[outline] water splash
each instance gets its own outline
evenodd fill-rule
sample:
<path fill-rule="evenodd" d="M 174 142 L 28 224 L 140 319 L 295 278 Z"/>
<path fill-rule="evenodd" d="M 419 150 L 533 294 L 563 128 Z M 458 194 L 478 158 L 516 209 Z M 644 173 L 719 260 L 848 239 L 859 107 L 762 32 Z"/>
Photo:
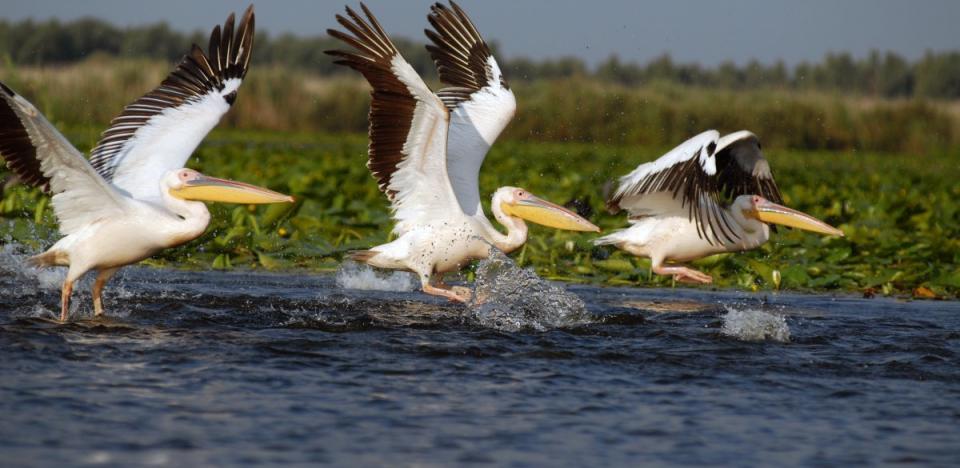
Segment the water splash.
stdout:
<path fill-rule="evenodd" d="M 0 272 L 11 276 L 17 284 L 34 289 L 54 290 L 58 292 L 66 276 L 67 268 L 37 268 L 30 265 L 27 260 L 34 254 L 27 252 L 23 245 L 16 243 L 11 243 L 0 246 Z"/>
<path fill-rule="evenodd" d="M 765 341 L 790 342 L 790 330 L 784 316 L 757 309 L 745 308 L 741 310 L 730 306 L 725 306 L 727 313 L 722 317 L 723 323 L 721 330 L 721 334 L 745 341 Z"/>
<path fill-rule="evenodd" d="M 494 248 L 490 257 L 480 262 L 477 269 L 473 298 L 468 305 L 471 313 L 484 326 L 506 331 L 534 330 L 541 331 L 562 327 L 571 327 L 585 325 L 592 321 L 585 304 L 579 297 L 566 291 L 563 287 L 551 284 L 535 274 L 532 269 L 519 268 L 509 257 Z"/>
<path fill-rule="evenodd" d="M 407 292 L 416 290 L 418 284 L 414 275 L 403 271 L 378 271 L 365 264 L 350 261 L 342 263 L 336 274 L 336 283 L 338 287 L 345 289 L 369 290 Z"/>

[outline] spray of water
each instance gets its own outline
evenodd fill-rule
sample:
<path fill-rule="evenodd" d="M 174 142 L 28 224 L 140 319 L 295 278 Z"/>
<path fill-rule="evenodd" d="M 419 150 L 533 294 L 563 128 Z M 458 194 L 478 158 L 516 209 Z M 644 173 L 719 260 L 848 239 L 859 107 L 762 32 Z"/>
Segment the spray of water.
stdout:
<path fill-rule="evenodd" d="M 534 330 L 541 331 L 562 327 L 571 327 L 583 325 L 591 322 L 591 315 L 587 312 L 585 304 L 580 298 L 561 287 L 545 281 L 536 275 L 532 269 L 521 269 L 510 258 L 493 248 L 490 257 L 480 262 L 477 268 L 473 297 L 468 306 L 470 313 L 484 326 L 506 331 Z"/>
<path fill-rule="evenodd" d="M 745 341 L 765 341 L 790 342 L 790 330 L 784 316 L 757 309 L 749 308 L 741 309 L 726 305 L 727 313 L 722 317 L 723 323 L 721 330 L 721 334 Z"/>
<path fill-rule="evenodd" d="M 414 291 L 418 284 L 414 275 L 403 271 L 378 271 L 365 264 L 347 261 L 341 265 L 336 274 L 336 283 L 338 287 L 345 289 L 391 291 L 403 292 Z"/>
<path fill-rule="evenodd" d="M 37 268 L 29 265 L 28 260 L 31 255 L 22 245 L 16 243 L 0 245 L 0 272 L 11 276 L 17 284 L 26 285 L 33 289 L 54 290 L 58 292 L 66 275 L 66 268 Z"/>

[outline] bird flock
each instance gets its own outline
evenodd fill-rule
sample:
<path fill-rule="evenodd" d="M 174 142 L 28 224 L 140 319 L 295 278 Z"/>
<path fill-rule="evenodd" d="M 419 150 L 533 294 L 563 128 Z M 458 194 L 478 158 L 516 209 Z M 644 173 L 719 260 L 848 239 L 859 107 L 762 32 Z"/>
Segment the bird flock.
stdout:
<path fill-rule="evenodd" d="M 599 228 L 576 213 L 515 186 L 504 186 L 492 193 L 490 211 L 506 233 L 495 227 L 483 211 L 478 179 L 487 152 L 518 110 L 515 95 L 483 36 L 459 5 L 435 3 L 427 14 L 426 48 L 435 63 L 442 88 L 433 91 L 407 62 L 366 4 L 334 16 L 341 29 L 328 29 L 328 34 L 342 43 L 342 49 L 326 51 L 337 63 L 359 72 L 370 85 L 368 168 L 389 202 L 394 222 L 392 242 L 348 254 L 350 259 L 379 268 L 411 271 L 419 278 L 423 292 L 459 302 L 470 301 L 471 289 L 445 284 L 443 274 L 461 269 L 471 261 L 488 257 L 494 248 L 508 254 L 527 242 L 527 221 L 561 230 L 600 232 Z M 255 16 L 252 4 L 237 21 L 233 14 L 212 30 L 206 50 L 195 44 L 159 86 L 132 102 L 111 123 L 86 158 L 29 102 L 0 81 L 0 152 L 8 167 L 22 182 L 49 192 L 62 237 L 47 250 L 29 259 L 35 267 L 68 266 L 61 293 L 60 321 L 67 321 L 73 284 L 87 272 L 96 271 L 92 294 L 95 315 L 103 314 L 102 289 L 118 269 L 202 236 L 211 218 L 204 202 L 251 204 L 293 202 L 293 197 L 241 182 L 215 178 L 184 167 L 193 151 L 235 102 L 249 67 L 254 44 Z M 723 136 L 709 129 L 621 178 L 606 204 L 611 212 L 626 211 L 629 227 L 594 239 L 596 245 L 611 245 L 637 256 L 649 257 L 655 273 L 694 283 L 710 283 L 713 278 L 682 264 L 712 254 L 753 249 L 769 240 L 772 223 L 840 237 L 843 232 L 806 214 L 785 207 L 757 135 L 745 130 Z"/>

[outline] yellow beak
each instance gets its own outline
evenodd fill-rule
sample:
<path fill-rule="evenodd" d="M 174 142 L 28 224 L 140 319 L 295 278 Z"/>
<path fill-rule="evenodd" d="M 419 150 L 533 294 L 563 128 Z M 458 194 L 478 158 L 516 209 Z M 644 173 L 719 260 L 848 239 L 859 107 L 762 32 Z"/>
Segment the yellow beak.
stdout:
<path fill-rule="evenodd" d="M 806 214 L 766 200 L 756 205 L 755 217 L 761 221 L 767 223 L 773 223 L 796 228 L 827 235 L 833 235 L 843 237 L 844 233 L 840 230 L 825 223 L 807 214 Z"/>
<path fill-rule="evenodd" d="M 563 207 L 541 199 L 530 194 L 528 198 L 524 199 L 515 204 L 502 203 L 501 208 L 506 215 L 518 217 L 538 224 L 564 230 L 600 232 L 600 228 L 570 210 Z"/>
<path fill-rule="evenodd" d="M 205 176 L 201 176 L 196 179 L 188 181 L 180 189 L 170 189 L 170 194 L 180 199 L 190 200 L 244 204 L 264 204 L 290 202 L 294 201 L 293 197 L 264 188 L 240 182 Z"/>

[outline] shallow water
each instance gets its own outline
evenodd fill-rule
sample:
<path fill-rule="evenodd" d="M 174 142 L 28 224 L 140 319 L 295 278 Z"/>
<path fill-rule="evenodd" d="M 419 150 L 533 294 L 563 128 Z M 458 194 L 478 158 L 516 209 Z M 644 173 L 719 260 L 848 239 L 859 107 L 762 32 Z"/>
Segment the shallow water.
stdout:
<path fill-rule="evenodd" d="M 93 321 L 87 284 L 75 297 L 75 320 L 65 326 L 51 321 L 58 306 L 57 273 L 23 271 L 17 256 L 0 257 L 0 415 L 0 445 L 5 465 L 99 464 L 127 466 L 133 464 L 183 465 L 334 462 L 341 465 L 445 465 L 470 463 L 578 465 L 646 463 L 752 465 L 776 462 L 805 465 L 916 462 L 945 465 L 960 462 L 960 304 L 825 296 L 567 286 L 587 307 L 571 323 L 518 314 L 510 331 L 485 318 L 484 312 L 412 292 L 339 289 L 337 276 L 184 272 L 128 267 L 113 281 L 104 298 L 110 318 Z"/>

